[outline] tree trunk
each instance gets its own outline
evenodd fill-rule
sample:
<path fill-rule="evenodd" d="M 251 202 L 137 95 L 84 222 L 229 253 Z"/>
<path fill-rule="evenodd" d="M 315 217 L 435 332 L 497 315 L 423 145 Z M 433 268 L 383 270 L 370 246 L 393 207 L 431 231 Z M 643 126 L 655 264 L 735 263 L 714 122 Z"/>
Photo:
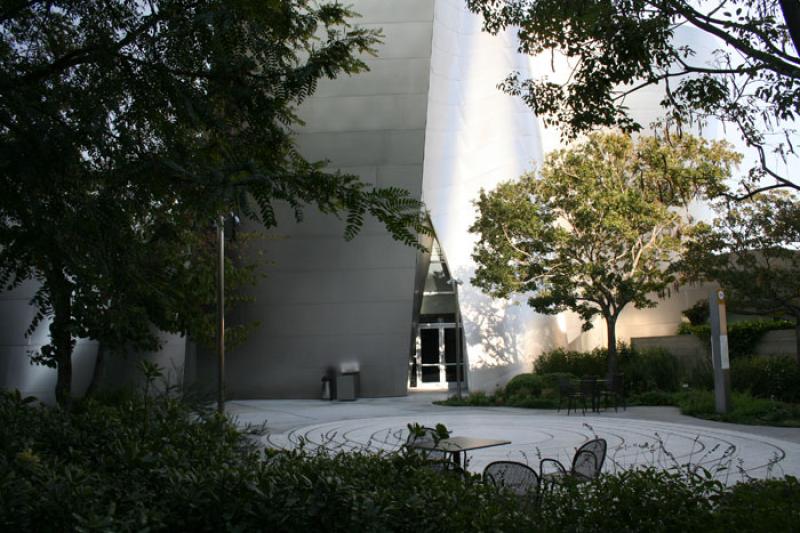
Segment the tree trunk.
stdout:
<path fill-rule="evenodd" d="M 610 384 L 612 382 L 617 371 L 617 351 L 615 327 L 617 317 L 613 315 L 604 317 L 607 325 L 607 340 L 608 362 L 608 373 L 607 378 Z"/>
<path fill-rule="evenodd" d="M 53 348 L 53 354 L 57 367 L 57 380 L 55 390 L 56 401 L 63 408 L 69 408 L 71 401 L 72 367 L 72 354 L 74 345 L 71 332 L 71 292 L 72 288 L 60 271 L 48 276 L 47 282 L 50 287 L 54 317 L 50 327 L 51 344 Z"/>
<path fill-rule="evenodd" d="M 91 396 L 95 394 L 99 387 L 99 383 L 104 372 L 105 348 L 103 342 L 98 342 L 98 347 L 96 361 L 95 363 L 91 381 L 86 391 L 86 397 Z"/>
<path fill-rule="evenodd" d="M 795 327 L 796 345 L 796 349 L 795 358 L 799 366 L 800 364 L 800 316 L 796 316 L 795 319 L 796 323 Z"/>

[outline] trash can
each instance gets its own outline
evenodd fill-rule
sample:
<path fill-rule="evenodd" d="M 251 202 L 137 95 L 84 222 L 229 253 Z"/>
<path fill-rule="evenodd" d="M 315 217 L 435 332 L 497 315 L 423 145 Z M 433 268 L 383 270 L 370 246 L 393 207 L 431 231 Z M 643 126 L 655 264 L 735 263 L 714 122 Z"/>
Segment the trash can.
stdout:
<path fill-rule="evenodd" d="M 351 371 L 347 372 L 343 372 L 338 375 L 336 380 L 337 398 L 338 401 L 352 401 L 356 400 L 358 396 L 359 376 L 360 375 L 359 371 Z"/>

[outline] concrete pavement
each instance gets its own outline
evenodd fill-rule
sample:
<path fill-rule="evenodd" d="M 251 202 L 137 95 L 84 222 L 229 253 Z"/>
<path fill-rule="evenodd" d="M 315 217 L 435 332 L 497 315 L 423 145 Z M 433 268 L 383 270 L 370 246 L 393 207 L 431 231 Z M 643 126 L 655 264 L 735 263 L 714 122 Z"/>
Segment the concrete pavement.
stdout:
<path fill-rule="evenodd" d="M 689 464 L 703 466 L 728 484 L 749 477 L 774 477 L 786 474 L 800 476 L 800 428 L 779 428 L 737 425 L 706 421 L 681 415 L 675 407 L 631 407 L 624 411 L 565 415 L 565 411 L 540 410 L 497 407 L 450 407 L 433 405 L 432 401 L 446 398 L 446 393 L 412 393 L 405 397 L 360 399 L 354 402 L 331 402 L 319 400 L 253 400 L 228 402 L 226 411 L 242 424 L 265 425 L 266 432 L 261 441 L 266 447 L 293 448 L 302 440 L 311 448 L 322 446 L 332 450 L 394 451 L 406 441 L 407 424 L 416 423 L 428 426 L 444 423 L 452 434 L 511 440 L 510 445 L 478 450 L 469 454 L 469 471 L 480 472 L 491 460 L 510 459 L 537 465 L 540 457 L 554 457 L 568 464 L 576 448 L 595 435 L 606 439 L 610 448 L 604 470 L 611 472 L 636 466 L 650 465 L 667 468 Z"/>

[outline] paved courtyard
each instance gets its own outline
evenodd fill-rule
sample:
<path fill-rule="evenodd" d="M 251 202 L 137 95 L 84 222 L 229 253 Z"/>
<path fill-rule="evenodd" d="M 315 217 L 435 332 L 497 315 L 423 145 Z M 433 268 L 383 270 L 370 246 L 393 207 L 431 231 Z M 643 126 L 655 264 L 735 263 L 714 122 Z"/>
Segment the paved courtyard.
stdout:
<path fill-rule="evenodd" d="M 680 415 L 677 409 L 668 407 L 632 407 L 625 411 L 570 415 L 553 411 L 509 408 L 447 407 L 432 405 L 432 400 L 445 398 L 444 394 L 414 393 L 406 397 L 392 398 L 360 399 L 355 402 L 330 402 L 318 400 L 257 400 L 228 402 L 227 409 L 242 424 L 266 424 L 266 433 L 261 440 L 268 447 L 293 448 L 303 441 L 311 448 L 323 446 L 331 450 L 395 451 L 405 442 L 409 422 L 432 426 L 443 422 L 453 435 L 460 435 L 510 440 L 512 444 L 475 451 L 469 454 L 468 470 L 479 473 L 491 460 L 510 459 L 538 465 L 539 457 L 554 457 L 568 464 L 577 446 L 596 435 L 606 439 L 610 448 L 604 469 L 610 472 L 639 465 L 653 465 L 666 468 L 684 464 L 700 465 L 714 472 L 721 481 L 731 483 L 750 477 L 800 476 L 800 428 L 775 428 L 714 423 Z"/>

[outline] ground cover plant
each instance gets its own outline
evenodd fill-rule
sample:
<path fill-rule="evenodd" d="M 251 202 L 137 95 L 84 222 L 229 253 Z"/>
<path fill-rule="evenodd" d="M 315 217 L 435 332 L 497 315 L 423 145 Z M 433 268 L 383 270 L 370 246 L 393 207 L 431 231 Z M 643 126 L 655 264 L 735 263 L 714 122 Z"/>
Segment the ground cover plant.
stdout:
<path fill-rule="evenodd" d="M 617 472 L 582 486 L 567 486 L 546 495 L 542 506 L 481 483 L 478 475 L 451 475 L 428 468 L 423 459 L 413 454 L 356 452 L 336 453 L 301 448 L 295 451 L 259 450 L 247 434 L 219 414 L 197 411 L 176 398 L 121 395 L 111 401 L 84 400 L 69 411 L 42 406 L 16 395 L 0 396 L 0 529 L 10 531 L 251 531 L 563 531 L 654 530 L 722 531 L 728 528 L 747 530 L 768 524 L 771 531 L 789 531 L 800 519 L 800 510 L 793 504 L 800 495 L 800 487 L 795 478 L 740 484 L 728 489 L 708 476 L 650 469 Z"/>

